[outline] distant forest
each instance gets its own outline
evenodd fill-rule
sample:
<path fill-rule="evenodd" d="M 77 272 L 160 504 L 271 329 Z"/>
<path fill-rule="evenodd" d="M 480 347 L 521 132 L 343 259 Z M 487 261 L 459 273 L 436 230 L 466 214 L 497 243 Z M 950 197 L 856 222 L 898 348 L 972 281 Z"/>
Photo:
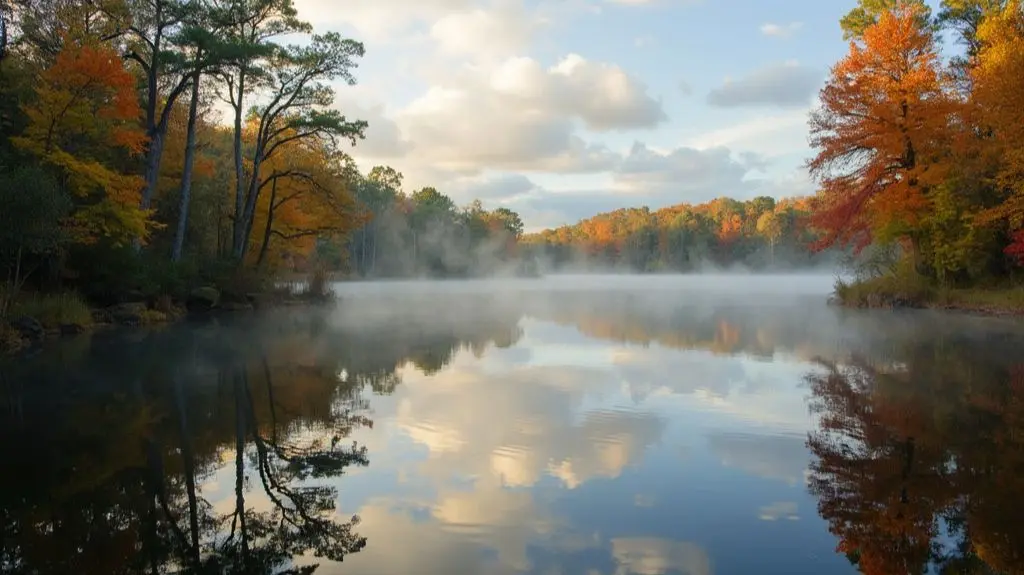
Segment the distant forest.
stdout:
<path fill-rule="evenodd" d="M 842 253 L 836 250 L 811 251 L 811 247 L 819 236 L 804 223 L 810 212 L 810 200 L 805 198 L 776 200 L 763 195 L 745 202 L 723 197 L 700 205 L 680 204 L 653 211 L 646 207 L 620 209 L 592 217 L 575 224 L 524 236 L 522 240 L 523 251 L 532 259 L 553 269 L 606 269 L 637 272 L 684 272 L 719 267 L 743 266 L 752 269 L 789 269 L 836 264 Z"/>
<path fill-rule="evenodd" d="M 806 198 L 777 200 L 762 196 L 744 202 L 724 197 L 697 206 L 683 203 L 652 211 L 648 207 L 624 208 L 594 216 L 571 225 L 524 235 L 520 215 L 503 207 L 489 212 L 476 201 L 460 210 L 450 198 L 430 187 L 407 194 L 401 190 L 402 175 L 390 167 L 378 166 L 355 189 L 356 197 L 369 212 L 364 223 L 347 237 L 319 246 L 319 258 L 330 262 L 334 269 L 348 269 L 357 277 L 524 275 L 562 271 L 681 272 L 740 266 L 750 269 L 792 269 L 836 264 L 842 252 L 833 249 L 814 252 L 810 247 L 820 237 L 805 224 L 811 201 Z"/>

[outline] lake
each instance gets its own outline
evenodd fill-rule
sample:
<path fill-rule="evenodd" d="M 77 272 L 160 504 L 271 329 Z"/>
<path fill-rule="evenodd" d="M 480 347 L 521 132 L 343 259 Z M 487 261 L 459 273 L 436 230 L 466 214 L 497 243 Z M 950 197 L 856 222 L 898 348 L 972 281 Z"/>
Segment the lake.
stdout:
<path fill-rule="evenodd" d="M 614 575 L 850 574 L 1021 573 L 1024 558 L 1024 327 L 1016 321 L 919 311 L 869 312 L 827 306 L 832 277 L 724 275 L 679 277 L 558 277 L 541 280 L 353 283 L 335 286 L 341 300 L 334 310 L 281 309 L 258 316 L 221 317 L 149 331 L 109 331 L 61 341 L 30 357 L 0 365 L 2 573 L 304 573 L 369 575 L 551 574 Z"/>

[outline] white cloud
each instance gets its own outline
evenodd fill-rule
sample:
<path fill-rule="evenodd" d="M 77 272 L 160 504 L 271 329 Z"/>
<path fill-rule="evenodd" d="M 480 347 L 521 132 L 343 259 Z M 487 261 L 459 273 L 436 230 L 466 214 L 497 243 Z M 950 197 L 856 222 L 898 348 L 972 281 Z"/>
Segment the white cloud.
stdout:
<path fill-rule="evenodd" d="M 615 174 L 615 182 L 621 190 L 637 193 L 670 193 L 681 202 L 699 203 L 724 195 L 742 195 L 741 188 L 748 187 L 742 182 L 750 169 L 734 159 L 727 148 L 713 148 L 704 150 L 682 147 L 666 153 L 659 153 L 640 143 L 635 143 Z"/>
<path fill-rule="evenodd" d="M 514 173 L 491 173 L 453 179 L 445 189 L 460 205 L 478 197 L 488 206 L 505 206 L 518 212 L 531 231 L 571 223 L 598 213 L 624 207 L 639 207 L 645 205 L 652 209 L 683 203 L 701 203 L 726 195 L 738 198 L 746 198 L 785 191 L 792 196 L 792 188 L 806 189 L 809 185 L 795 176 L 786 181 L 787 187 L 773 179 L 752 177 L 768 165 L 768 161 L 754 153 L 734 153 L 726 147 L 697 148 L 685 146 L 662 152 L 637 142 L 624 157 L 602 149 L 603 175 L 587 187 L 572 189 L 552 189 L 541 186 L 526 176 Z"/>
<path fill-rule="evenodd" d="M 451 13 L 470 9 L 476 4 L 476 0 L 389 0 L 385 2 L 378 0 L 295 0 L 297 11 L 305 18 L 312 21 L 318 29 L 336 28 L 348 26 L 353 28 L 358 32 L 360 39 L 380 41 L 405 33 L 415 24 L 435 20 Z"/>
<path fill-rule="evenodd" d="M 497 374 L 483 371 L 478 366 L 455 361 L 441 378 L 431 378 L 412 372 L 403 377 L 403 398 L 396 415 L 396 423 L 409 437 L 429 450 L 429 458 L 420 465 L 420 473 L 440 479 L 454 475 L 479 477 L 498 485 L 520 487 L 532 486 L 544 475 L 559 479 L 566 488 L 574 488 L 594 477 L 616 477 L 628 466 L 637 462 L 648 445 L 660 439 L 665 422 L 652 414 L 597 411 L 586 412 L 577 422 L 574 413 L 586 397 L 599 396 L 614 389 L 614 382 L 598 370 L 564 366 L 506 366 Z"/>
<path fill-rule="evenodd" d="M 809 116 L 809 109 L 799 109 L 770 115 L 763 115 L 701 134 L 686 141 L 687 145 L 703 150 L 719 147 L 743 150 L 769 157 L 804 151 L 807 147 L 807 124 Z"/>
<path fill-rule="evenodd" d="M 301 9 L 321 29 L 352 28 L 373 47 L 360 70 L 360 86 L 339 88 L 340 108 L 350 117 L 368 120 L 367 137 L 351 152 L 364 171 L 377 164 L 389 164 L 405 174 L 406 189 L 433 185 L 462 205 L 478 197 L 490 208 L 502 205 L 518 211 L 529 229 L 571 222 L 609 209 L 646 204 L 653 208 L 683 202 L 699 202 L 723 195 L 751 196 L 765 189 L 788 189 L 772 181 L 751 179 L 760 170 L 769 169 L 765 177 L 779 178 L 770 165 L 780 155 L 806 149 L 806 118 L 794 121 L 789 112 L 709 132 L 663 151 L 643 147 L 614 151 L 609 145 L 622 146 L 621 133 L 657 129 L 669 122 L 661 100 L 650 93 L 642 80 L 618 64 L 595 61 L 582 52 L 542 61 L 537 49 L 550 53 L 551 32 L 585 12 L 598 13 L 602 4 L 583 0 L 539 0 L 538 4 L 512 0 L 401 0 L 385 3 L 366 0 L 343 0 L 343 11 L 324 0 L 299 0 Z M 754 74 L 735 85 L 723 86 L 725 106 L 755 105 L 731 92 L 775 86 Z M 576 183 L 545 189 L 553 175 L 565 175 Z M 679 82 L 675 98 L 692 94 L 690 83 Z M 687 0 L 636 2 L 632 4 L 695 4 Z M 768 102 L 789 102 L 789 96 L 769 93 Z M 634 43 L 648 47 L 654 38 L 640 35 Z"/>
<path fill-rule="evenodd" d="M 803 23 L 798 21 L 785 24 L 769 23 L 765 23 L 760 27 L 760 31 L 766 36 L 785 38 L 791 37 L 803 27 Z"/>
<path fill-rule="evenodd" d="M 798 503 L 791 501 L 779 501 L 763 507 L 759 508 L 759 519 L 766 521 L 776 521 L 782 519 L 794 521 L 799 519 L 798 510 Z"/>
<path fill-rule="evenodd" d="M 686 575 L 712 575 L 711 561 L 706 551 L 697 544 L 684 541 L 680 542 L 651 537 L 632 537 L 630 538 L 616 538 L 611 541 L 613 555 L 618 565 L 615 575 L 666 575 L 670 573 L 682 573 Z"/>
<path fill-rule="evenodd" d="M 443 85 L 435 85 L 394 116 L 404 138 L 417 143 L 417 161 L 440 168 L 467 174 L 479 173 L 483 168 L 531 171 L 575 172 L 604 171 L 614 166 L 616 156 L 600 144 L 589 144 L 576 134 L 576 121 L 596 132 L 652 127 L 666 120 L 661 104 L 649 96 L 641 83 L 617 66 L 589 61 L 572 53 L 547 70 L 530 57 L 507 58 L 496 66 L 467 72 Z"/>
<path fill-rule="evenodd" d="M 387 115 L 385 107 L 379 104 L 365 106 L 346 97 L 336 100 L 335 107 L 342 111 L 348 118 L 363 120 L 368 122 L 368 126 L 365 132 L 365 139 L 358 142 L 355 151 L 360 156 L 380 160 L 389 160 L 402 157 L 413 151 L 415 147 L 413 143 L 404 137 L 398 125 Z"/>
<path fill-rule="evenodd" d="M 796 62 L 786 62 L 761 68 L 739 79 L 727 79 L 723 85 L 711 91 L 707 97 L 707 103 L 713 107 L 730 108 L 754 106 L 787 107 L 807 107 L 823 81 L 822 71 L 804 66 Z"/>
<path fill-rule="evenodd" d="M 558 63 L 551 71 L 551 76 L 560 76 L 551 88 L 552 95 L 558 94 L 558 105 L 564 113 L 576 113 L 589 129 L 597 131 L 654 127 L 668 119 L 660 103 L 649 96 L 644 85 L 636 78 L 617 65 L 591 62 L 576 54 L 570 54 Z M 571 99 L 576 99 L 576 104 L 571 103 Z"/>
<path fill-rule="evenodd" d="M 627 6 L 650 6 L 667 4 L 684 5 L 695 5 L 702 4 L 705 0 L 604 0 L 606 3 Z"/>
<path fill-rule="evenodd" d="M 503 1 L 492 7 L 477 7 L 471 10 L 454 12 L 445 15 L 435 21 L 429 30 L 431 35 L 443 54 L 469 56 L 476 58 L 485 56 L 498 57 L 514 56 L 523 53 L 528 47 L 535 27 L 543 21 L 538 17 L 527 13 L 520 1 Z"/>
<path fill-rule="evenodd" d="M 402 500 L 395 498 L 377 498 L 358 510 L 361 521 L 357 529 L 370 543 L 363 551 L 346 557 L 344 564 L 326 563 L 320 571 L 330 574 L 378 575 L 387 574 L 449 575 L 455 573 L 484 573 L 492 575 L 510 575 L 530 569 L 526 546 L 540 543 L 558 546 L 562 544 L 560 539 L 545 535 L 556 520 L 543 508 L 534 503 L 529 493 L 509 491 L 490 486 L 481 486 L 469 492 L 454 490 L 442 487 L 433 500 Z M 397 553 L 389 541 L 402 541 L 403 551 Z M 481 548 L 493 550 L 495 554 L 481 553 Z"/>
<path fill-rule="evenodd" d="M 805 436 L 786 435 L 760 436 L 732 433 L 713 433 L 708 438 L 709 447 L 720 459 L 723 465 L 734 467 L 752 475 L 766 479 L 779 480 L 793 486 L 802 484 L 805 479 L 805 471 L 809 467 L 811 456 L 805 445 Z"/>

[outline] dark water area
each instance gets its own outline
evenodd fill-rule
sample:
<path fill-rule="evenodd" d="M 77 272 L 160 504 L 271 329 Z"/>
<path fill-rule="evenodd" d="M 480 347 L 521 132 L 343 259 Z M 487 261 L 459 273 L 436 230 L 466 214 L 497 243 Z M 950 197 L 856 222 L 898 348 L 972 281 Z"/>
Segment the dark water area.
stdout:
<path fill-rule="evenodd" d="M 537 574 L 636 575 L 1024 573 L 1024 325 L 1014 321 L 927 312 L 873 313 L 827 307 L 828 277 L 703 276 L 686 278 L 563 278 L 501 282 L 398 282 L 337 285 L 342 300 L 334 311 L 288 310 L 138 331 L 98 333 L 62 341 L 33 356 L 0 364 L 0 572 L 33 574 L 282 573 L 381 575 Z"/>

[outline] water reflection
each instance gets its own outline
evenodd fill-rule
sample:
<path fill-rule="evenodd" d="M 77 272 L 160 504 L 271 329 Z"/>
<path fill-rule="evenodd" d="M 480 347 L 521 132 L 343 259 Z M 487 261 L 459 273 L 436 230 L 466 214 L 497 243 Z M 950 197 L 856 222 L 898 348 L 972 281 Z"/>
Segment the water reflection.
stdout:
<path fill-rule="evenodd" d="M 838 547 L 864 574 L 921 573 L 929 567 L 940 573 L 1019 573 L 1024 571 L 1024 532 L 1021 522 L 1024 461 L 1024 364 L 1011 365 L 1001 353 L 1014 353 L 1013 349 L 983 347 L 965 338 L 957 342 L 916 342 L 897 369 L 859 357 L 845 365 L 827 364 L 825 372 L 810 376 L 813 409 L 821 415 L 820 428 L 810 435 L 808 443 L 814 455 L 810 488 L 819 499 L 818 509 L 840 541 Z"/>
<path fill-rule="evenodd" d="M 153 333 L 136 342 L 118 338 L 78 350 L 71 364 L 57 365 L 52 356 L 39 357 L 5 373 L 6 390 L 0 456 L 14 473 L 5 474 L 2 493 L 5 522 L 3 567 L 6 571 L 41 573 L 119 573 L 160 572 L 170 567 L 188 573 L 310 573 L 312 568 L 291 566 L 292 557 L 306 553 L 338 561 L 366 543 L 353 529 L 357 519 L 339 520 L 335 515 L 336 486 L 327 483 L 311 484 L 308 479 L 339 477 L 350 465 L 367 465 L 366 449 L 344 442 L 354 428 L 371 423 L 360 411 L 357 389 L 340 385 L 327 371 L 280 357 L 290 349 L 288 337 L 279 338 L 273 347 L 219 329 L 212 338 L 200 333 Z M 204 494 L 219 490 L 232 496 L 213 503 Z"/>
<path fill-rule="evenodd" d="M 880 316 L 831 310 L 809 295 L 646 297 L 634 290 L 424 293 L 395 290 L 347 295 L 331 317 L 297 311 L 140 333 L 101 334 L 68 342 L 26 361 L 0 366 L 0 457 L 14 470 L 2 477 L 3 542 L 0 571 L 14 573 L 312 573 L 325 574 L 577 573 L 612 575 L 717 575 L 754 572 L 816 573 L 919 573 L 927 564 L 944 573 L 1020 572 L 1017 479 L 1023 471 L 1019 433 L 1024 377 L 1010 365 L 1024 340 L 1014 325 L 926 314 Z"/>

